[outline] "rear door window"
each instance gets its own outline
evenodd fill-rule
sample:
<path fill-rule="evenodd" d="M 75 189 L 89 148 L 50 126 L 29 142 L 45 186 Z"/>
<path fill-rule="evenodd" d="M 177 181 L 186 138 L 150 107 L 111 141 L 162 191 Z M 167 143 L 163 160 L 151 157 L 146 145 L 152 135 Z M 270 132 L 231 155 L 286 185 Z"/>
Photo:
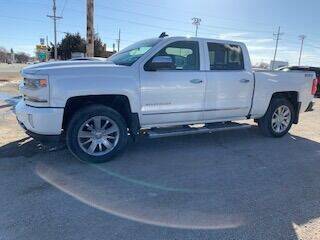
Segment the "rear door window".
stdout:
<path fill-rule="evenodd" d="M 231 44 L 209 43 L 208 42 L 208 46 L 210 65 L 210 70 L 243 70 L 244 68 L 244 63 L 242 50 L 240 46 Z"/>

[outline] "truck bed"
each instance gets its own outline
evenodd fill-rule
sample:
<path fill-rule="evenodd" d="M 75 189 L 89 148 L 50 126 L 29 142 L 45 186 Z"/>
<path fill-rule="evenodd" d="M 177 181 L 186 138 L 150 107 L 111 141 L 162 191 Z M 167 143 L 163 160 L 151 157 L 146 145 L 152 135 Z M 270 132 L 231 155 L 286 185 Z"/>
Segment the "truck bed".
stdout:
<path fill-rule="evenodd" d="M 272 97 L 273 93 L 278 92 L 287 92 L 289 91 L 297 94 L 297 99 L 301 104 L 300 112 L 304 112 L 308 107 L 309 103 L 313 100 L 314 96 L 311 94 L 311 90 L 313 81 L 316 77 L 314 72 L 286 72 L 282 71 L 260 70 L 254 70 L 253 74 L 255 78 L 255 86 L 253 99 L 252 116 L 257 116 L 265 114 L 261 112 L 260 113 L 261 109 L 266 109 L 269 102 Z"/>

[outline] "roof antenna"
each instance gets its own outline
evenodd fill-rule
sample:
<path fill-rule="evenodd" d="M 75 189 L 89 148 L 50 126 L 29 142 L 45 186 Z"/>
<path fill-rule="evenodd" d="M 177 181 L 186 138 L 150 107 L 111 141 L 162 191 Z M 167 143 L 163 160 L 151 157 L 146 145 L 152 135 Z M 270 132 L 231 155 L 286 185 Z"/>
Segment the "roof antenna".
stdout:
<path fill-rule="evenodd" d="M 164 38 L 169 36 L 166 32 L 162 32 L 159 37 L 160 38 Z"/>

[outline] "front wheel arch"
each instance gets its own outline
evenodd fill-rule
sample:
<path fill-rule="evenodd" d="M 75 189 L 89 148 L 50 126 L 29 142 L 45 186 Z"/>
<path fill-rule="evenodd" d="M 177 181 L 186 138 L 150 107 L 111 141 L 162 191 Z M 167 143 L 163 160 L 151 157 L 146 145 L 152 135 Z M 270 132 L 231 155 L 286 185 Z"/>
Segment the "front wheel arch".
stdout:
<path fill-rule="evenodd" d="M 79 110 L 80 110 L 85 106 L 99 105 L 109 107 L 121 114 L 127 125 L 132 135 L 137 135 L 140 128 L 140 123 L 138 114 L 132 112 L 132 107 L 129 98 L 124 95 L 106 94 L 108 95 L 92 95 L 78 96 L 72 97 L 68 99 L 65 105 L 63 118 L 62 129 L 65 131 L 67 131 L 69 123 L 74 114 Z"/>

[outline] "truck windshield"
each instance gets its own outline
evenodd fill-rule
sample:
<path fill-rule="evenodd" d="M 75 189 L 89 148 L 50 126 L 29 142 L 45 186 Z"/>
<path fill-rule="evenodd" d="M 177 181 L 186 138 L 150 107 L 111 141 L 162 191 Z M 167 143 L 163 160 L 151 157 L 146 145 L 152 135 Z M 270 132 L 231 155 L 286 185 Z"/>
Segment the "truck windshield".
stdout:
<path fill-rule="evenodd" d="M 112 61 L 114 64 L 119 65 L 131 66 L 134 63 L 161 40 L 162 39 L 150 39 L 146 40 L 140 41 L 129 46 L 118 53 L 110 57 L 108 60 Z"/>

